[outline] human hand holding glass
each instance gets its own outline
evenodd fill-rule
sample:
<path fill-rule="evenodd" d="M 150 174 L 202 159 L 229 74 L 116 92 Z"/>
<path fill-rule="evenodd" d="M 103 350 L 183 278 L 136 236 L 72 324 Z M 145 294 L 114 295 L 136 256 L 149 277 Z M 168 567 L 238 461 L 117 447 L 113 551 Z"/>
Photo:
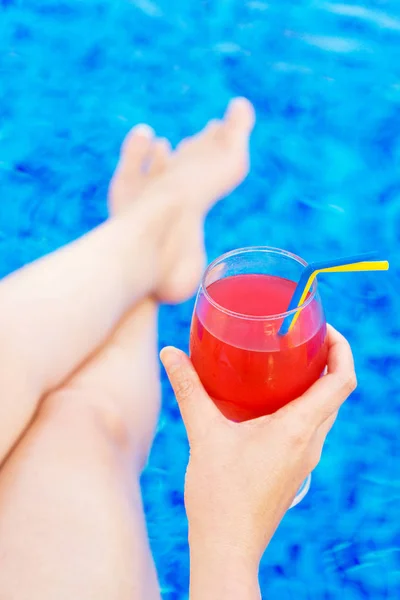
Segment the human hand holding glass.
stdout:
<path fill-rule="evenodd" d="M 339 408 L 356 386 L 353 358 L 348 342 L 332 328 L 328 327 L 327 341 L 328 365 L 326 374 L 301 396 L 272 414 L 238 423 L 225 418 L 205 390 L 189 359 L 179 350 L 168 348 L 163 350 L 161 357 L 176 395 L 187 431 L 190 445 L 190 458 L 186 477 L 185 500 L 189 523 L 189 538 L 192 560 L 192 598 L 222 597 L 230 590 L 215 591 L 216 586 L 231 585 L 238 589 L 243 588 L 243 598 L 259 598 L 256 585 L 258 562 L 281 519 L 289 507 L 302 481 L 315 467 L 319 461 L 324 441 L 336 418 Z M 231 576 L 223 577 L 227 569 L 232 569 Z"/>
<path fill-rule="evenodd" d="M 304 260 L 286 251 L 267 247 L 251 247 L 233 251 L 220 257 L 208 267 L 201 283 L 193 316 L 190 340 L 190 355 L 194 366 L 206 390 L 224 415 L 234 421 L 244 421 L 274 412 L 306 391 L 322 375 L 327 359 L 326 323 L 319 295 L 315 283 L 300 308 L 296 326 L 283 336 L 279 334 L 285 319 L 295 314 L 296 310 L 286 311 L 306 264 Z M 293 503 L 297 504 L 305 495 L 309 489 L 311 477 L 308 473 L 307 479 L 303 482 Z"/>
<path fill-rule="evenodd" d="M 323 373 L 327 360 L 326 322 L 315 279 L 317 273 L 383 271 L 390 267 L 387 261 L 377 260 L 378 252 L 372 252 L 315 262 L 308 265 L 304 260 L 287 251 L 266 247 L 250 247 L 232 251 L 215 260 L 206 270 L 199 289 L 193 316 L 190 340 L 190 356 L 195 369 L 206 390 L 223 414 L 233 421 L 244 421 L 273 413 L 303 394 Z M 293 507 L 304 497 L 309 488 L 311 475 L 307 475 L 293 502 Z"/>

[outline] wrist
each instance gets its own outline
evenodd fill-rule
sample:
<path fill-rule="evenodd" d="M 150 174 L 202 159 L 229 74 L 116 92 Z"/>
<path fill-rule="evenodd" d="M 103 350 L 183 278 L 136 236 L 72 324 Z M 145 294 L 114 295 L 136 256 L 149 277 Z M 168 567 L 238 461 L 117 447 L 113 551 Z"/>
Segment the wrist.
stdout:
<path fill-rule="evenodd" d="M 199 535 L 189 532 L 190 559 L 190 600 L 227 600 L 260 600 L 261 596 L 258 581 L 258 574 L 260 558 L 248 548 L 231 545 L 220 539 L 212 539 L 206 535 Z"/>

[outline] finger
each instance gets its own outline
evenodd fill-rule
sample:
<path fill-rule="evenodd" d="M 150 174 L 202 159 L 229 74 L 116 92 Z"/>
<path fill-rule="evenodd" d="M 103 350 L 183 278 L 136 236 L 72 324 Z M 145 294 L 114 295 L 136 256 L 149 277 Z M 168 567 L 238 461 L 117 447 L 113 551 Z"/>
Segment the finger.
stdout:
<path fill-rule="evenodd" d="M 321 378 L 306 392 L 299 398 L 293 402 L 291 410 L 298 410 L 301 415 L 301 419 L 305 419 L 319 428 L 330 416 L 337 412 L 343 403 L 355 389 L 357 384 L 352 352 L 349 344 L 345 338 L 332 327 L 328 325 L 328 355 L 327 374 Z"/>
<path fill-rule="evenodd" d="M 346 366 L 348 374 L 354 373 L 354 361 L 352 351 L 347 339 L 328 323 L 327 328 L 328 350 L 328 361 L 327 363 L 328 373 L 346 372 Z"/>
<path fill-rule="evenodd" d="M 205 431 L 212 420 L 219 419 L 223 417 L 206 392 L 189 358 L 181 351 L 172 347 L 166 347 L 161 351 L 160 356 L 161 361 L 166 371 L 176 397 L 189 438 Z"/>

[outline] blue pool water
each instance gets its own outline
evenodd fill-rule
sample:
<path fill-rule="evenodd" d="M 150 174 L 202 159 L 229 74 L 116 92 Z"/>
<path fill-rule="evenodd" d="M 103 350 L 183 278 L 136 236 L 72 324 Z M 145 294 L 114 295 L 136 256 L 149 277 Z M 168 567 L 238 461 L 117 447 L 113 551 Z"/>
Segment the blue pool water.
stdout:
<path fill-rule="evenodd" d="M 207 248 L 210 259 L 229 249 L 250 244 L 264 244 L 287 248 L 309 260 L 376 249 L 392 263 L 389 274 L 333 276 L 323 281 L 321 289 L 329 320 L 347 335 L 354 349 L 360 388 L 343 409 L 305 502 L 286 516 L 262 563 L 261 578 L 265 598 L 285 600 L 400 599 L 400 411 L 399 407 L 400 349 L 399 254 L 400 232 L 400 4 L 394 0 L 340 2 L 316 0 L 201 0 L 0 0 L 0 260 L 1 275 L 62 244 L 104 219 L 106 191 L 122 137 L 134 123 L 146 121 L 174 142 L 202 126 L 208 118 L 218 116 L 230 97 L 243 94 L 253 101 L 259 118 L 252 142 L 252 172 L 246 184 L 212 211 L 206 225 Z M 188 562 L 182 490 L 187 451 L 185 435 L 171 391 L 163 376 L 164 405 L 152 456 L 143 480 L 149 531 L 165 599 L 187 598 Z M 160 320 L 160 344 L 174 344 L 186 349 L 193 301 L 179 307 L 163 308 Z"/>

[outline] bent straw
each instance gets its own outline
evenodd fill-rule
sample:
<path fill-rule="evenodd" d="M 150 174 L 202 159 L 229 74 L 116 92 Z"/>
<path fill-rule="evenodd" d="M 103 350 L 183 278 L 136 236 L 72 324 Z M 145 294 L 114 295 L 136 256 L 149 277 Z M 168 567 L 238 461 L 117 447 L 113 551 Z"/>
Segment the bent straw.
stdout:
<path fill-rule="evenodd" d="M 377 253 L 373 252 L 354 256 L 325 261 L 315 262 L 308 265 L 305 269 L 296 287 L 288 307 L 287 312 L 291 311 L 296 308 L 300 308 L 306 299 L 310 289 L 318 273 L 332 272 L 380 271 L 389 270 L 389 265 L 388 261 L 373 261 L 370 259 L 376 257 Z M 279 335 L 284 335 L 292 330 L 300 314 L 300 310 L 295 313 L 285 318 L 279 331 Z"/>

